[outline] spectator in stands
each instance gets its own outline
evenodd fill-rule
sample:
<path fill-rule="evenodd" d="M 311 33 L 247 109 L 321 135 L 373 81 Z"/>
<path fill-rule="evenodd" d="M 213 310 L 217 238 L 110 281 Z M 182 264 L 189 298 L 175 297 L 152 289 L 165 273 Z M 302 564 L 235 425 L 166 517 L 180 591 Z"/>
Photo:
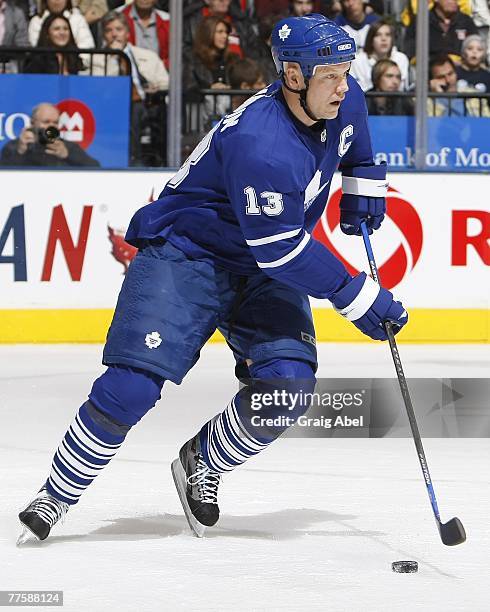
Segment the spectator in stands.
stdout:
<path fill-rule="evenodd" d="M 154 51 L 163 61 L 167 70 L 169 67 L 169 42 L 170 22 L 168 13 L 155 8 L 156 0 L 134 0 L 134 2 L 126 6 L 122 11 L 128 20 L 130 31 L 130 43 L 136 46 Z"/>
<path fill-rule="evenodd" d="M 271 51 L 271 36 L 274 25 L 283 17 L 276 14 L 263 17 L 259 22 L 258 28 L 259 32 L 256 59 L 259 64 L 266 83 L 268 84 L 274 81 L 278 78 L 277 70 L 273 61 Z"/>
<path fill-rule="evenodd" d="M 381 59 L 390 59 L 396 63 L 400 69 L 401 75 L 401 81 L 400 88 L 403 92 L 409 89 L 409 82 L 410 70 L 408 57 L 403 53 L 398 50 L 394 44 L 394 29 L 390 22 L 384 19 L 381 19 L 371 25 L 367 35 L 364 49 L 359 52 L 351 66 L 350 73 L 359 83 L 364 92 L 371 89 L 373 85 L 372 80 L 372 70 L 377 61 Z"/>
<path fill-rule="evenodd" d="M 366 14 L 375 13 L 379 17 L 383 17 L 385 13 L 385 4 L 384 0 L 364 0 Z"/>
<path fill-rule="evenodd" d="M 23 11 L 14 4 L 13 0 L 0 0 L 0 73 L 10 73 L 18 71 L 18 65 L 15 56 L 10 56 L 1 51 L 1 47 L 29 46 L 27 30 L 27 22 Z"/>
<path fill-rule="evenodd" d="M 476 26 L 478 27 L 480 36 L 486 41 L 487 51 L 487 64 L 490 64 L 490 0 L 472 0 L 472 18 Z"/>
<path fill-rule="evenodd" d="M 130 36 L 129 25 L 125 16 L 122 12 L 111 11 L 104 16 L 101 22 L 105 48 L 124 51 L 130 61 L 132 82 L 131 148 L 131 165 L 145 165 L 142 137 L 148 125 L 152 152 L 157 155 L 161 164 L 165 154 L 164 149 L 166 141 L 163 129 L 166 125 L 165 92 L 168 88 L 168 73 L 160 57 L 153 51 L 132 45 L 129 41 Z M 101 75 L 114 76 L 126 74 L 125 65 L 121 64 L 119 57 L 99 54 L 93 57 L 92 75 Z"/>
<path fill-rule="evenodd" d="M 54 53 L 46 54 L 38 54 L 34 52 L 25 60 L 23 71 L 24 73 L 74 75 L 83 70 L 84 66 L 79 54 L 70 25 L 69 21 L 63 14 L 51 14 L 44 20 L 39 37 L 37 47 L 42 48 L 52 48 Z"/>
<path fill-rule="evenodd" d="M 255 8 L 254 16 L 260 21 L 262 18 L 273 15 L 279 15 L 283 16 L 287 14 L 290 0 L 255 0 L 254 4 Z"/>
<path fill-rule="evenodd" d="M 389 59 L 380 59 L 374 66 L 372 72 L 372 76 L 373 88 L 368 92 L 399 92 L 402 78 L 400 69 L 397 63 Z M 412 99 L 399 96 L 368 96 L 367 101 L 368 113 L 371 115 L 414 115 L 414 108 Z"/>
<path fill-rule="evenodd" d="M 30 44 L 35 47 L 38 42 L 42 25 L 45 20 L 51 15 L 56 14 L 61 14 L 69 20 L 70 25 L 76 45 L 79 49 L 88 49 L 94 47 L 94 41 L 87 22 L 79 10 L 72 7 L 71 0 L 40 0 L 40 9 L 39 14 L 30 19 L 28 31 Z"/>
<path fill-rule="evenodd" d="M 321 0 L 320 7 L 319 9 L 320 13 L 331 19 L 335 21 L 337 17 L 341 16 L 342 10 L 341 0 Z"/>
<path fill-rule="evenodd" d="M 32 166 L 55 167 L 92 167 L 99 166 L 99 162 L 87 154 L 78 144 L 64 140 L 55 134 L 53 137 L 49 138 L 45 131 L 48 128 L 60 129 L 59 122 L 60 114 L 56 106 L 49 103 L 41 103 L 33 109 L 31 116 L 31 126 L 23 129 L 19 138 L 8 142 L 2 149 L 0 159 L 0 165 L 7 166 Z"/>
<path fill-rule="evenodd" d="M 482 116 L 488 117 L 490 114 L 486 101 L 475 98 L 470 98 L 464 99 L 460 98 L 452 99 L 437 97 L 428 100 L 428 107 L 427 111 L 429 116 L 471 116 L 475 117 Z M 467 93 L 476 90 L 465 87 L 458 88 L 457 76 L 455 62 L 447 55 L 443 55 L 435 58 L 429 63 L 429 88 L 430 92 L 439 93 Z"/>
<path fill-rule="evenodd" d="M 80 11 L 89 25 L 91 26 L 100 20 L 109 10 L 107 0 L 76 0 L 77 4 L 76 6 Z"/>
<path fill-rule="evenodd" d="M 27 22 L 23 12 L 14 2 L 14 0 L 0 0 L 0 46 L 29 46 L 27 27 Z"/>
<path fill-rule="evenodd" d="M 247 58 L 239 60 L 232 64 L 229 70 L 229 81 L 231 89 L 254 90 L 258 91 L 264 88 L 266 84 L 264 77 L 259 64 L 253 60 Z M 241 105 L 249 96 L 245 95 L 243 96 L 232 96 L 231 103 L 231 110 L 233 111 Z"/>
<path fill-rule="evenodd" d="M 100 47 L 103 41 L 100 20 L 109 10 L 107 0 L 72 0 L 74 6 L 79 9 L 81 13 L 87 22 L 95 42 L 95 47 Z"/>
<path fill-rule="evenodd" d="M 485 63 L 487 51 L 485 41 L 479 36 L 475 35 L 471 35 L 465 39 L 462 45 L 461 65 L 457 65 L 456 69 L 458 80 L 458 88 L 465 88 L 472 87 L 476 90 L 483 93 L 490 93 L 490 71 L 485 67 Z"/>
<path fill-rule="evenodd" d="M 201 89 L 230 89 L 228 77 L 229 67 L 240 58 L 229 50 L 228 39 L 231 28 L 227 20 L 216 17 L 207 17 L 201 21 L 196 31 L 193 49 L 194 53 L 193 61 L 184 63 L 184 89 L 187 99 L 192 101 L 202 101 Z M 202 120 L 209 126 L 209 122 L 219 118 L 229 110 L 230 104 L 230 96 L 215 96 L 207 95 L 201 108 Z"/>
<path fill-rule="evenodd" d="M 370 25 L 379 19 L 379 16 L 374 13 L 367 14 L 365 5 L 362 0 L 341 0 L 342 8 L 342 14 L 337 17 L 335 21 L 355 39 L 356 45 L 358 50 L 363 49 Z"/>
<path fill-rule="evenodd" d="M 216 17 L 207 17 L 201 21 L 196 31 L 193 49 L 194 53 L 194 60 L 184 66 L 184 89 L 187 93 L 194 92 L 204 89 L 224 89 L 229 88 L 228 75 L 228 67 L 238 59 L 238 56 L 230 51 L 228 37 L 232 29 L 226 20 Z"/>
<path fill-rule="evenodd" d="M 36 0 L 14 0 L 14 5 L 21 9 L 23 13 L 27 23 L 29 22 L 30 18 L 37 14 L 37 10 L 38 8 Z"/>
<path fill-rule="evenodd" d="M 435 0 L 434 5 L 429 15 L 429 53 L 431 58 L 443 54 L 448 54 L 454 56 L 454 59 L 459 59 L 461 52 L 461 46 L 464 39 L 471 34 L 478 34 L 478 30 L 475 24 L 470 17 L 460 11 L 456 0 Z M 405 47 L 405 51 L 409 57 L 413 57 L 415 53 L 416 21 L 414 19 L 406 32 Z"/>
<path fill-rule="evenodd" d="M 240 57 L 251 57 L 257 60 L 257 47 L 258 39 L 253 27 L 253 23 L 235 4 L 231 4 L 231 0 L 201 0 L 203 1 L 193 3 L 192 8 L 186 15 L 184 21 L 184 53 L 187 61 L 190 61 L 193 46 L 197 29 L 202 19 L 211 16 L 225 20 L 230 25 L 229 47 L 230 51 Z"/>
<path fill-rule="evenodd" d="M 418 4 L 418 0 L 405 0 L 405 6 L 400 16 L 401 24 L 406 27 L 410 26 L 416 18 Z M 472 16 L 472 9 L 475 3 L 479 2 L 481 0 L 456 0 L 459 8 L 463 13 L 469 16 Z M 428 7 L 431 11 L 434 5 L 434 0 L 428 0 Z"/>
<path fill-rule="evenodd" d="M 296 16 L 301 17 L 307 14 L 314 13 L 314 0 L 291 0 L 290 5 L 290 16 Z"/>
<path fill-rule="evenodd" d="M 133 45 L 129 42 L 130 36 L 129 24 L 124 14 L 112 10 L 103 17 L 101 23 L 105 48 L 121 50 L 127 55 L 131 65 L 131 73 L 133 84 L 133 100 L 141 101 L 145 99 L 147 93 L 153 93 L 157 91 L 167 91 L 169 79 L 168 73 L 162 61 L 155 52 Z M 114 76 L 125 74 L 124 65 L 122 69 L 118 57 L 99 54 L 93 56 L 93 64 L 91 72 L 94 76 Z"/>

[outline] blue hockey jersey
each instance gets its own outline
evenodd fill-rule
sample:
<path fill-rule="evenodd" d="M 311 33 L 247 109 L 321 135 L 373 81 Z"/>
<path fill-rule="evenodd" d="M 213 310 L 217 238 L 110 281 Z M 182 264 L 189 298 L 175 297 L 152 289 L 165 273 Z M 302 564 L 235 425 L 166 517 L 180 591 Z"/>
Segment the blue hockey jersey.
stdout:
<path fill-rule="evenodd" d="M 363 92 L 353 78 L 348 76 L 349 90 L 336 118 L 307 127 L 294 117 L 286 104 L 279 80 L 262 90 L 220 121 L 199 144 L 180 169 L 167 184 L 157 200 L 136 212 L 128 229 L 125 240 L 138 247 L 143 241 L 163 237 L 191 258 L 207 260 L 234 273 L 249 275 L 261 269 L 267 274 L 314 297 L 328 298 L 350 277 L 341 263 L 320 243 L 310 236 L 326 205 L 332 175 L 339 168 L 373 164 L 373 157 L 367 122 L 367 113 Z"/>

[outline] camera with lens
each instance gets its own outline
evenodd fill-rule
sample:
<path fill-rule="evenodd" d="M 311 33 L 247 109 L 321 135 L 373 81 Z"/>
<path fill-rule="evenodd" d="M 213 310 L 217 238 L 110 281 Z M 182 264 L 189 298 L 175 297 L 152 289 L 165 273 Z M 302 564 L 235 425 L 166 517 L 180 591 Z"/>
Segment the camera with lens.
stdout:
<path fill-rule="evenodd" d="M 39 128 L 36 130 L 37 134 L 37 138 L 40 145 L 45 146 L 54 143 L 60 136 L 60 132 L 58 128 L 54 126 L 49 126 L 46 128 Z"/>

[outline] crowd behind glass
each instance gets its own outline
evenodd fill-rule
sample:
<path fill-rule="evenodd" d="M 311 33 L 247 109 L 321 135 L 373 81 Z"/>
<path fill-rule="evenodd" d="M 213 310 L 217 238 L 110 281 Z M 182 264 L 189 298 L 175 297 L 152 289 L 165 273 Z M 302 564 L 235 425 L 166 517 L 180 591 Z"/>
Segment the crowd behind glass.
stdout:
<path fill-rule="evenodd" d="M 356 40 L 358 51 L 350 72 L 366 94 L 368 110 L 371 115 L 414 115 L 414 105 L 415 45 L 417 0 L 393 1 L 377 0 L 183 0 L 183 88 L 185 103 L 199 107 L 199 127 L 207 129 L 220 117 L 242 103 L 246 96 L 237 95 L 236 90 L 259 90 L 277 77 L 270 53 L 270 39 L 273 26 L 281 17 L 319 12 L 336 21 Z M 0 0 L 0 72 L 37 74 L 130 76 L 132 85 L 130 138 L 131 146 L 130 164 L 136 166 L 165 166 L 166 96 L 171 68 L 169 61 L 170 14 L 168 0 L 134 0 L 125 4 L 123 0 Z M 490 0 L 429 0 L 429 91 L 442 97 L 430 96 L 427 109 L 428 116 L 490 116 L 488 100 L 469 96 L 453 99 L 443 94 L 490 94 L 490 79 L 488 46 L 490 23 Z M 3 148 L 0 164 L 5 165 L 96 165 L 96 161 L 56 139 L 44 145 L 39 158 L 27 160 L 35 130 L 25 131 Z M 40 103 L 31 113 L 32 126 L 57 125 L 57 109 L 53 105 Z M 109 55 L 87 50 L 112 50 L 124 53 Z M 144 147 L 147 138 L 152 140 L 153 148 Z M 14 48 L 25 49 L 16 55 Z"/>

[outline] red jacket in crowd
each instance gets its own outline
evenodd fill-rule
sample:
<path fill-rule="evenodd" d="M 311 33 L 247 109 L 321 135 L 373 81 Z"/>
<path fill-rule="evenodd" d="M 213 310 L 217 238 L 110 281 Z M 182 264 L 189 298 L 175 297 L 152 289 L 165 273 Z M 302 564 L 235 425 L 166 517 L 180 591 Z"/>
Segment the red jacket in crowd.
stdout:
<path fill-rule="evenodd" d="M 168 13 L 155 9 L 154 9 L 156 21 L 156 28 L 159 45 L 159 55 L 168 70 L 169 67 L 169 54 L 170 22 Z M 129 42 L 134 45 L 136 45 L 136 37 L 134 20 L 132 16 L 132 10 L 133 4 L 129 4 L 124 8 L 122 12 L 126 17 L 128 21 L 130 30 L 130 35 Z"/>

